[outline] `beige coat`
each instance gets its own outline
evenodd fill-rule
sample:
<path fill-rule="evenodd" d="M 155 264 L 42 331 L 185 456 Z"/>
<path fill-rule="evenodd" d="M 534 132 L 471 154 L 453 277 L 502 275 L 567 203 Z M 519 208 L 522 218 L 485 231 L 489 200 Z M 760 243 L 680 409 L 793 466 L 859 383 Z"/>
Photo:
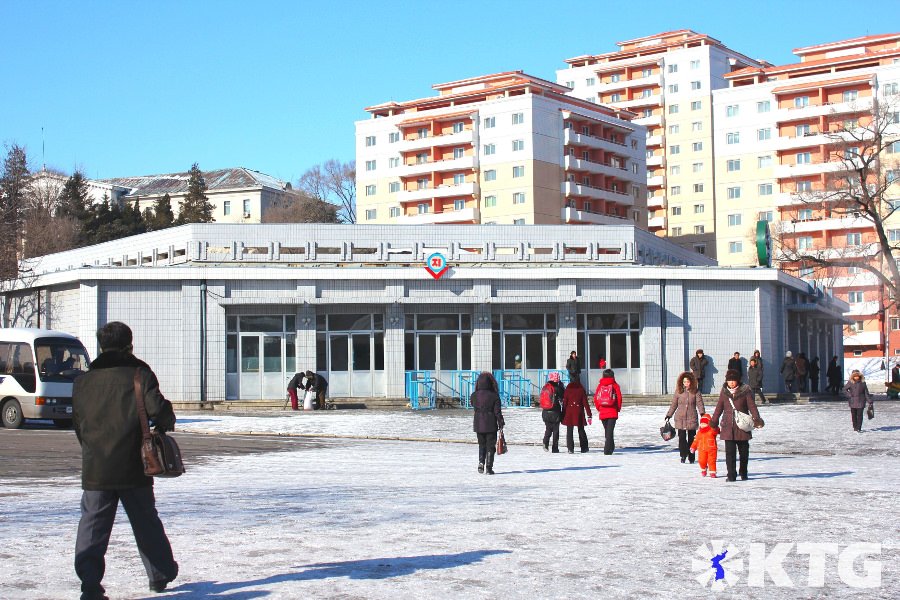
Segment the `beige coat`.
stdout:
<path fill-rule="evenodd" d="M 697 430 L 699 426 L 699 414 L 705 413 L 705 409 L 702 396 L 699 392 L 686 390 L 684 391 L 675 393 L 671 404 L 666 416 L 667 419 L 674 415 L 673 424 L 676 429 L 689 430 Z"/>

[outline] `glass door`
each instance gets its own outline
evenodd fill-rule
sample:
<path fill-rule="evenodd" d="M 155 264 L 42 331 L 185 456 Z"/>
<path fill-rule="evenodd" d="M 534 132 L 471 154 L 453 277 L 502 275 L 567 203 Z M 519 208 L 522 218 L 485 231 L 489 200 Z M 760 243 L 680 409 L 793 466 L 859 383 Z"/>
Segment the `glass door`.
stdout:
<path fill-rule="evenodd" d="M 262 399 L 261 381 L 260 338 L 258 334 L 240 335 L 240 399 Z"/>
<path fill-rule="evenodd" d="M 282 336 L 262 335 L 263 352 L 262 397 L 268 399 L 279 399 L 284 397 L 286 386 L 284 382 L 282 351 Z"/>
<path fill-rule="evenodd" d="M 352 334 L 351 339 L 352 345 L 351 349 L 352 353 L 351 392 L 351 396 L 366 397 L 372 396 L 372 360 L 370 344 L 371 338 L 369 333 L 363 334 Z"/>

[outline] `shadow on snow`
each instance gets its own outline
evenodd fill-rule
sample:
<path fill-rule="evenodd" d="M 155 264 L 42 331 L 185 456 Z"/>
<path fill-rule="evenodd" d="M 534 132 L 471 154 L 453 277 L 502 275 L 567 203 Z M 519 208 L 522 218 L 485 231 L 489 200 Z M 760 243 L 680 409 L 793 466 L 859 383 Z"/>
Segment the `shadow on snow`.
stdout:
<path fill-rule="evenodd" d="M 751 479 L 771 479 L 786 478 L 820 478 L 824 479 L 845 476 L 854 474 L 854 471 L 841 471 L 837 472 L 805 473 L 794 473 L 796 474 L 776 472 L 751 474 Z"/>
<path fill-rule="evenodd" d="M 496 475 L 530 474 L 554 472 L 593 470 L 615 468 L 619 465 L 596 465 L 594 466 L 577 466 L 556 468 L 530 469 L 511 471 L 500 471 L 496 472 Z"/>

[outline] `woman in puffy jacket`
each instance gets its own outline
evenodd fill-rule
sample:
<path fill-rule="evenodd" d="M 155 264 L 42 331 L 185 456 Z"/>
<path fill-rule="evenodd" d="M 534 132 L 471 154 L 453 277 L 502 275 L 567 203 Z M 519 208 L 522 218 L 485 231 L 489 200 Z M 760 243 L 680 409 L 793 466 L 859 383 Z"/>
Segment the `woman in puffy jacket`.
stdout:
<path fill-rule="evenodd" d="M 577 426 L 581 453 L 588 453 L 588 440 L 585 430 L 585 425 L 591 423 L 592 415 L 588 404 L 586 392 L 580 381 L 576 379 L 567 385 L 564 394 L 562 424 L 567 427 L 566 442 L 568 453 L 574 453 L 573 428 Z"/>
<path fill-rule="evenodd" d="M 497 382 L 491 373 L 485 371 L 480 374 L 476 382 L 475 390 L 471 397 L 471 404 L 474 409 L 474 418 L 473 429 L 477 436 L 479 447 L 479 457 L 478 472 L 494 475 L 493 466 L 497 440 L 497 430 L 504 428 L 504 419 L 502 414 Z"/>
<path fill-rule="evenodd" d="M 615 445 L 614 440 L 614 430 L 618 415 L 622 408 L 622 395 L 620 387 L 616 381 L 613 369 L 605 369 L 599 382 L 594 395 L 594 404 L 598 411 L 598 415 L 604 427 L 605 437 L 604 454 L 609 455 L 613 453 Z"/>
<path fill-rule="evenodd" d="M 861 433 L 863 418 L 863 414 L 867 401 L 870 408 L 873 407 L 873 401 L 864 378 L 859 370 L 853 370 L 847 384 L 843 387 L 842 391 L 848 398 L 848 402 L 851 412 L 851 418 L 854 431 Z"/>
<path fill-rule="evenodd" d="M 676 391 L 666 416 L 666 422 L 674 416 L 674 426 L 678 432 L 680 458 L 682 463 L 689 461 L 692 465 L 695 460 L 695 455 L 690 449 L 699 426 L 699 415 L 705 412 L 702 396 L 698 390 L 697 381 L 692 372 L 687 371 L 680 374 L 676 382 Z"/>
<path fill-rule="evenodd" d="M 720 428 L 721 438 L 725 442 L 726 454 L 727 480 L 731 482 L 736 481 L 738 473 L 743 481 L 748 479 L 749 442 L 752 437 L 752 433 L 739 428 L 734 419 L 734 410 L 751 414 L 755 428 L 760 428 L 764 425 L 754 401 L 754 393 L 748 385 L 742 385 L 740 374 L 732 370 L 726 371 L 725 384 L 722 386 L 710 426 L 714 428 Z M 740 454 L 740 468 L 736 469 L 736 453 Z M 721 428 L 719 425 L 721 417 Z"/>

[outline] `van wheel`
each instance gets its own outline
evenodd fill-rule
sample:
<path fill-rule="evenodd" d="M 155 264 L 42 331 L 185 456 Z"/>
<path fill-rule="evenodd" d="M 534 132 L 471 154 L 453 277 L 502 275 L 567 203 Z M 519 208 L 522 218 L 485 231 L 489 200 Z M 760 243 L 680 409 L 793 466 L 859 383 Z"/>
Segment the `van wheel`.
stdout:
<path fill-rule="evenodd" d="M 73 421 L 70 419 L 53 419 L 54 426 L 60 429 L 71 429 L 73 426 Z"/>
<path fill-rule="evenodd" d="M 12 399 L 3 404 L 2 409 L 0 412 L 0 419 L 2 419 L 2 424 L 7 428 L 13 429 L 20 428 L 22 425 L 24 420 L 22 416 L 21 406 L 17 400 Z"/>

